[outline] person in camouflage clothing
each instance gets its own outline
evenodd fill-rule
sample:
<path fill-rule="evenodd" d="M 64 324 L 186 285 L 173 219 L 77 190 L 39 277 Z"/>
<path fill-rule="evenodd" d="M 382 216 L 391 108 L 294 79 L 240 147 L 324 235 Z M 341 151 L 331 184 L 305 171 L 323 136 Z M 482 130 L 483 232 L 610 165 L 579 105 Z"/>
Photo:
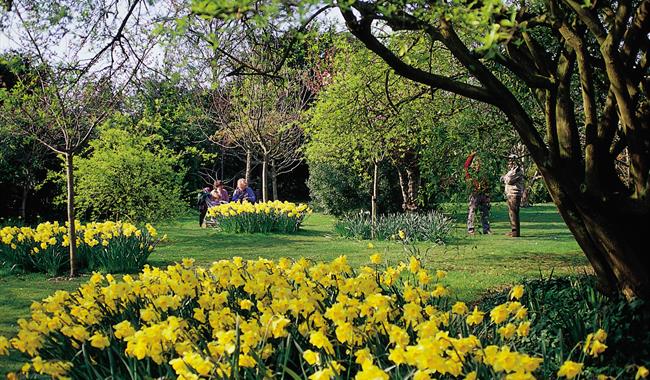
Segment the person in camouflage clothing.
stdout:
<path fill-rule="evenodd" d="M 476 156 L 476 152 L 472 152 L 467 158 L 464 165 L 465 173 L 465 178 L 470 191 L 469 199 L 467 223 L 467 228 L 468 234 L 473 235 L 475 232 L 474 221 L 477 208 L 480 211 L 482 228 L 484 234 L 491 234 L 489 219 L 490 206 L 489 187 L 489 182 L 485 176 L 481 171 L 480 162 L 480 158 Z"/>
<path fill-rule="evenodd" d="M 516 156 L 511 155 L 509 162 L 509 170 L 501 179 L 505 184 L 505 190 L 511 227 L 511 231 L 506 234 L 507 236 L 516 237 L 520 237 L 520 219 L 519 214 L 522 196 L 524 189 L 524 174 L 522 169 L 518 163 Z"/>

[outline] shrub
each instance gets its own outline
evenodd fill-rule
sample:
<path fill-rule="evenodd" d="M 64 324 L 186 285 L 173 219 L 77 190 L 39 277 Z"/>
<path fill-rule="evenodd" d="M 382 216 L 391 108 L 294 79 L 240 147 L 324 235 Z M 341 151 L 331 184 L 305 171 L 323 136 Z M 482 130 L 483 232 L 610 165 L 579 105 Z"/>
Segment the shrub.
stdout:
<path fill-rule="evenodd" d="M 367 176 L 361 176 L 351 168 L 342 164 L 313 160 L 309 160 L 309 176 L 307 184 L 310 191 L 311 203 L 316 210 L 337 216 L 363 209 L 369 209 L 371 201 L 371 178 Z M 387 212 L 400 211 L 402 202 L 400 191 L 395 191 L 395 184 L 398 180 L 392 168 L 381 167 L 381 172 L 378 204 L 380 210 Z"/>
<path fill-rule="evenodd" d="M 115 128 L 102 130 L 100 139 L 93 140 L 90 144 L 91 153 L 86 157 L 76 158 L 75 167 L 77 202 L 79 212 L 95 219 L 128 220 L 136 222 L 153 221 L 170 218 L 178 214 L 185 207 L 181 199 L 183 172 L 178 167 L 179 158 L 170 150 L 159 145 L 155 137 L 146 137 Z"/>
<path fill-rule="evenodd" d="M 112 222 L 81 224 L 77 222 L 77 267 L 82 270 L 86 269 L 116 272 L 131 272 L 140 270 L 159 240 L 156 230 L 149 224 L 140 229 L 130 223 Z M 5 227 L 0 230 L 0 261 L 6 266 L 20 268 L 25 271 L 46 273 L 51 276 L 59 274 L 69 267 L 68 238 L 68 229 L 66 225 L 61 225 L 57 222 L 40 223 L 36 228 L 24 227 Z"/>
<path fill-rule="evenodd" d="M 430 211 L 425 213 L 401 213 L 381 215 L 377 217 L 376 232 L 376 238 L 380 240 L 385 240 L 393 238 L 400 231 L 404 231 L 410 240 L 417 241 L 429 241 L 439 243 L 444 243 L 450 238 L 454 225 L 453 220 L 441 213 L 436 211 Z M 370 239 L 372 227 L 370 215 L 367 213 L 360 213 L 356 214 L 350 214 L 338 220 L 335 224 L 334 231 L 345 238 Z"/>
<path fill-rule="evenodd" d="M 244 203 L 234 202 L 224 204 L 210 208 L 207 213 L 208 225 L 212 225 L 224 232 L 233 233 L 243 233 L 274 232 L 287 233 L 296 232 L 299 228 L 305 217 L 313 211 L 305 204 L 297 204 L 289 202 L 271 201 L 264 203 L 250 203 L 245 201 Z"/>
<path fill-rule="evenodd" d="M 7 353 L 9 344 L 27 358 L 23 371 L 60 378 L 64 376 L 75 378 L 234 378 L 257 379 L 279 377 L 322 379 L 339 378 L 407 379 L 442 378 L 519 379 L 562 377 L 571 377 L 580 373 L 583 363 L 562 362 L 559 366 L 551 358 L 572 356 L 550 347 L 539 356 L 525 352 L 532 333 L 527 308 L 517 300 L 525 293 L 522 286 L 513 287 L 506 302 L 484 311 L 457 302 L 451 305 L 448 296 L 450 290 L 443 285 L 444 271 L 431 276 L 414 256 L 397 266 L 383 269 L 377 264 L 354 271 L 343 256 L 331 262 L 312 264 L 304 259 L 295 262 L 285 259 L 275 262 L 263 259 L 245 261 L 240 258 L 216 262 L 208 269 L 193 266 L 193 259 L 164 269 L 146 267 L 138 278 L 126 276 L 121 281 L 96 273 L 75 293 L 61 291 L 32 306 L 32 319 L 19 321 L 18 335 L 10 341 L 0 336 L 0 352 Z M 585 344 L 601 354 L 607 338 L 605 331 L 594 330 Z M 595 355 L 590 355 L 576 355 L 588 362 Z M 381 258 L 373 254 L 371 261 L 379 264 Z"/>

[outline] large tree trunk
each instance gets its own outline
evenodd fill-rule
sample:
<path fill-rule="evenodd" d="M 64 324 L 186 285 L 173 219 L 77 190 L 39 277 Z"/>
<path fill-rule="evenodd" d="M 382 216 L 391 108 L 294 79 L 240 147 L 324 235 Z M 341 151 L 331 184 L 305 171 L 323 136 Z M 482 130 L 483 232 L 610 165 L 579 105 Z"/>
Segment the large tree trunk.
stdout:
<path fill-rule="evenodd" d="M 650 214 L 647 210 L 631 211 L 625 204 L 613 199 L 590 198 L 576 190 L 567 190 L 564 184 L 571 183 L 564 168 L 552 169 L 540 169 L 549 191 L 561 215 L 590 262 L 597 276 L 602 290 L 611 293 L 621 290 L 628 298 L 637 297 L 650 300 L 650 256 L 645 253 L 642 247 L 646 246 L 645 235 L 650 229 Z"/>
<path fill-rule="evenodd" d="M 268 159 L 267 155 L 263 155 L 262 166 L 262 196 L 263 202 L 267 202 L 268 201 L 267 180 L 267 171 L 268 173 L 267 163 Z"/>
<path fill-rule="evenodd" d="M 65 154 L 66 162 L 66 172 L 67 194 L 67 212 L 69 228 L 68 231 L 69 247 L 70 277 L 74 277 L 76 274 L 76 240 L 75 219 L 74 196 L 74 185 L 73 162 L 73 152 L 69 152 Z"/>
<path fill-rule="evenodd" d="M 373 169 L 373 183 L 372 187 L 371 210 L 371 239 L 375 239 L 376 235 L 377 211 L 378 207 L 377 205 L 379 189 L 378 190 L 379 174 L 379 167 L 378 162 L 375 162 Z"/>
<path fill-rule="evenodd" d="M 274 201 L 278 201 L 278 195 L 277 176 L 277 172 L 274 161 L 272 159 L 271 164 L 271 170 L 272 190 L 272 196 Z"/>

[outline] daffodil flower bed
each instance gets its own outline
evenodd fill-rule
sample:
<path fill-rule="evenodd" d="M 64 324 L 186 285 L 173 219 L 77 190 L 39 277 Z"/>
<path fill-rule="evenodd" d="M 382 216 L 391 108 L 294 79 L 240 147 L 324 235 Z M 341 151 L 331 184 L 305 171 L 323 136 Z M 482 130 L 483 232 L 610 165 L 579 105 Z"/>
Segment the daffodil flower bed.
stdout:
<path fill-rule="evenodd" d="M 155 228 L 149 224 L 141 229 L 130 223 L 109 221 L 107 222 L 82 224 L 76 221 L 77 269 L 103 270 L 113 272 L 138 271 L 142 268 L 151 252 L 160 239 Z M 69 266 L 69 257 L 68 250 L 69 244 L 67 223 L 62 225 L 57 222 L 40 223 L 36 228 L 24 227 L 5 227 L 0 230 L 0 261 L 11 267 L 19 267 L 27 271 L 43 272 L 52 275 L 59 274 Z"/>
<path fill-rule="evenodd" d="M 370 265 L 353 271 L 343 256 L 329 263 L 311 263 L 304 259 L 293 262 L 287 259 L 246 261 L 240 258 L 218 261 L 208 268 L 196 267 L 190 259 L 164 269 L 146 267 L 137 278 L 126 275 L 120 280 L 96 273 L 74 293 L 60 291 L 31 307 L 31 319 L 17 321 L 20 328 L 16 338 L 0 338 L 0 353 L 18 350 L 27 358 L 21 372 L 26 375 L 39 374 L 59 378 L 130 378 L 226 379 L 307 378 L 312 380 L 342 378 L 373 379 L 427 379 L 431 378 L 498 379 L 526 379 L 556 377 L 575 378 L 582 370 L 583 362 L 567 360 L 560 367 L 548 368 L 545 358 L 517 351 L 530 333 L 528 311 L 518 300 L 524 293 L 523 286 L 514 286 L 509 300 L 487 312 L 460 302 L 451 303 L 444 282 L 445 272 L 430 273 L 422 268 L 419 260 L 412 256 L 408 262 L 382 269 L 380 256 L 373 254 Z M 583 349 L 568 354 L 581 360 L 600 354 L 606 349 L 607 334 L 600 329 L 588 336 Z M 555 358 L 566 354 L 549 350 L 546 355 Z M 646 367 L 639 367 L 639 371 L 647 375 Z"/>
<path fill-rule="evenodd" d="M 246 233 L 269 232 L 291 233 L 297 231 L 306 216 L 311 214 L 312 210 L 305 204 L 297 204 L 290 202 L 273 201 L 258 203 L 251 203 L 246 201 L 241 203 L 237 202 L 233 202 L 212 207 L 207 211 L 208 225 L 212 225 L 224 232 L 233 233 Z"/>

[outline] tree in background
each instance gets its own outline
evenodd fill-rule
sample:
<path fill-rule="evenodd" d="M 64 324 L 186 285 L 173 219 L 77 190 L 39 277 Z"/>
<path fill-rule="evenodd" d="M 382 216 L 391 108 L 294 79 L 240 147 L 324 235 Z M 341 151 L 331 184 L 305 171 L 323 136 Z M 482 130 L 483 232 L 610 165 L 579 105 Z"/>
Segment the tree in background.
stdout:
<path fill-rule="evenodd" d="M 390 69 L 379 60 L 374 60 L 365 50 L 354 52 L 354 46 L 341 40 L 336 55 L 332 81 L 318 93 L 317 100 L 310 112 L 311 118 L 308 129 L 309 141 L 307 151 L 309 162 L 327 161 L 352 168 L 361 176 L 371 170 L 371 219 L 374 223 L 378 211 L 379 183 L 380 166 L 385 159 L 397 168 L 403 201 L 402 206 L 405 211 L 413 211 L 417 209 L 416 199 L 420 181 L 418 156 L 421 143 L 421 129 L 429 121 L 425 115 L 416 111 L 416 102 L 423 101 L 426 89 L 406 85 L 405 81 L 390 74 Z"/>
<path fill-rule="evenodd" d="M 260 76 L 244 77 L 236 86 L 232 86 L 227 97 L 221 96 L 214 101 L 215 107 L 219 107 L 215 115 L 219 117 L 219 127 L 211 137 L 212 141 L 229 149 L 238 149 L 247 155 L 247 174 L 250 167 L 251 156 L 261 162 L 262 198 L 265 203 L 268 199 L 268 180 L 267 175 L 270 168 L 273 185 L 273 198 L 277 200 L 277 175 L 292 171 L 302 160 L 301 148 L 303 139 L 303 133 L 299 121 L 307 101 L 305 89 L 298 81 L 279 81 Z"/>
<path fill-rule="evenodd" d="M 196 190 L 205 186 L 206 181 L 201 174 L 209 174 L 213 176 L 215 172 L 219 172 L 218 161 L 222 152 L 207 138 L 204 130 L 214 128 L 211 118 L 205 112 L 205 105 L 209 97 L 203 89 L 199 88 L 187 89 L 181 82 L 171 79 L 162 79 L 152 75 L 141 80 L 135 94 L 124 101 L 122 117 L 130 119 L 120 123 L 120 127 L 144 136 L 155 135 L 162 140 L 161 144 L 175 153 L 186 169 L 183 182 L 183 197 L 186 201 L 194 203 Z"/>
<path fill-rule="evenodd" d="M 16 134 L 14 129 L 10 125 L 2 124 L 0 128 L 0 181 L 8 188 L 4 191 L 7 208 L 12 207 L 12 202 L 15 197 L 14 193 L 17 189 L 18 207 L 13 206 L 17 211 L 18 216 L 24 220 L 28 218 L 29 201 L 32 194 L 47 176 L 48 168 L 57 167 L 59 163 L 49 150 L 32 137 L 21 134 Z M 29 62 L 19 55 L 13 54 L 6 54 L 0 58 L 0 88 L 10 90 L 19 82 L 18 73 L 24 75 L 29 69 Z"/>
<path fill-rule="evenodd" d="M 98 138 L 90 142 L 88 155 L 77 159 L 74 165 L 79 212 L 95 219 L 126 220 L 141 222 L 157 221 L 175 216 L 186 207 L 181 198 L 183 176 L 186 168 L 179 167 L 179 157 L 171 150 L 163 145 L 164 141 L 159 135 L 146 135 L 135 133 L 125 128 L 119 128 L 119 121 L 108 124 L 101 128 Z"/>

